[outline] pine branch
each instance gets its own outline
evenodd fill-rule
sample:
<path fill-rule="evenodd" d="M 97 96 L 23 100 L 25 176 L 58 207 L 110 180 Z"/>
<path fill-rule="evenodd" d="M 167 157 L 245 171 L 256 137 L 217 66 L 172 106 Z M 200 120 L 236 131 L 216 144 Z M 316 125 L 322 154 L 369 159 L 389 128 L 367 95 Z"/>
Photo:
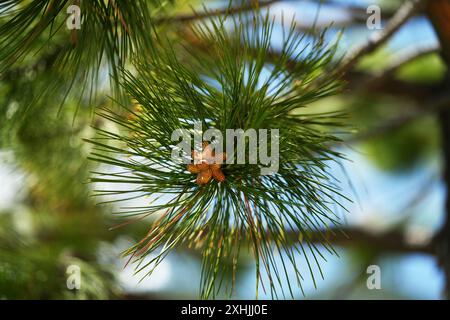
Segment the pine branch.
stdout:
<path fill-rule="evenodd" d="M 379 47 L 385 43 L 413 16 L 423 9 L 425 0 L 407 0 L 403 4 L 389 21 L 384 29 L 373 34 L 372 35 L 367 43 L 351 52 L 348 56 L 345 57 L 338 67 L 335 72 L 338 76 L 342 76 L 355 66 L 356 64 L 363 56 L 373 52 Z"/>
<path fill-rule="evenodd" d="M 388 22 L 384 29 L 373 34 L 372 34 L 367 43 L 350 52 L 347 56 L 345 56 L 338 66 L 331 71 L 335 76 L 342 77 L 347 73 L 357 64 L 362 57 L 373 52 L 388 41 L 410 18 L 418 14 L 422 10 L 426 0 L 407 0 L 396 12 Z M 322 82 L 327 80 L 326 79 L 329 75 L 321 77 L 311 85 L 320 86 Z M 295 66 L 295 61 L 291 62 L 291 66 Z"/>
<path fill-rule="evenodd" d="M 320 2 L 324 5 L 331 7 L 337 8 L 341 10 L 345 10 L 347 12 L 351 15 L 350 19 L 354 22 L 359 23 L 367 23 L 367 15 L 366 4 L 363 3 L 360 5 L 353 4 L 350 2 L 331 0 L 308 0 L 314 2 Z M 395 15 L 396 11 L 389 8 L 381 8 L 382 15 L 382 19 L 391 19 Z"/>
<path fill-rule="evenodd" d="M 416 120 L 428 115 L 436 115 L 448 109 L 450 104 L 450 96 L 449 92 L 444 91 L 440 95 L 436 96 L 421 104 L 419 108 L 414 110 L 411 110 L 395 118 L 387 120 L 379 125 L 364 132 L 361 132 L 350 138 L 345 140 L 344 144 L 356 143 L 365 140 L 388 134 Z"/>
<path fill-rule="evenodd" d="M 409 239 L 405 232 L 397 229 L 384 231 L 372 230 L 360 226 L 350 227 L 342 227 L 326 229 L 320 231 L 312 230 L 304 232 L 292 231 L 286 232 L 286 239 L 290 245 L 294 245 L 299 242 L 306 241 L 313 243 L 321 244 L 326 241 L 334 246 L 339 246 L 348 249 L 354 247 L 363 247 L 361 248 L 376 250 L 383 253 L 421 253 L 433 255 L 436 253 L 436 243 L 432 238 L 416 239 Z M 307 236 L 307 240 L 303 239 Z"/>
<path fill-rule="evenodd" d="M 327 142 L 340 140 L 332 134 L 331 128 L 341 127 L 341 113 L 302 114 L 302 107 L 320 99 L 337 93 L 341 83 L 332 77 L 320 88 L 309 90 L 307 86 L 331 63 L 337 45 L 325 45 L 322 36 L 310 42 L 296 32 L 294 23 L 284 35 L 280 58 L 268 68 L 266 63 L 274 24 L 268 17 L 255 14 L 250 18 L 243 16 L 209 19 L 206 23 L 194 26 L 192 33 L 203 43 L 208 43 L 208 48 L 199 50 L 184 43 L 175 45 L 162 39 L 158 51 L 151 60 L 144 56 L 134 62 L 135 73 L 123 70 L 122 88 L 139 103 L 139 112 L 122 105 L 131 116 L 128 120 L 122 115 L 105 110 L 101 115 L 121 128 L 120 134 L 99 129 L 97 139 L 90 141 L 95 147 L 90 159 L 121 168 L 119 174 L 95 172 L 92 182 L 129 183 L 131 188 L 126 191 L 105 190 L 98 195 L 118 194 L 128 197 L 166 194 L 170 199 L 162 203 L 152 203 L 142 208 L 130 208 L 121 213 L 126 217 L 142 217 L 161 212 L 161 217 L 156 220 L 142 240 L 125 252 L 137 271 L 149 275 L 171 250 L 185 243 L 202 248 L 203 264 L 201 290 L 203 298 L 216 297 L 223 289 L 227 274 L 234 275 L 239 257 L 241 240 L 249 238 L 256 265 L 257 288 L 268 284 L 267 291 L 276 298 L 279 293 L 293 295 L 292 287 L 282 285 L 282 279 L 291 277 L 286 270 L 281 271 L 275 257 L 285 266 L 289 265 L 295 270 L 294 279 L 301 290 L 304 271 L 316 282 L 317 270 L 322 276 L 320 262 L 324 255 L 315 243 L 307 241 L 306 229 L 320 231 L 320 227 L 338 224 L 339 216 L 328 207 L 332 205 L 345 210 L 343 203 L 349 200 L 340 192 L 337 182 L 327 171 L 327 161 L 337 161 L 343 156 L 328 146 Z M 170 139 L 175 130 L 184 129 L 193 135 L 192 126 L 197 122 L 220 131 L 225 138 L 227 129 L 279 129 L 279 171 L 272 175 L 261 175 L 260 166 L 252 163 L 235 164 L 236 156 L 228 155 L 233 162 L 224 164 L 221 178 L 200 183 L 191 167 L 175 162 L 171 151 L 176 143 Z M 285 236 L 285 229 L 298 230 L 305 235 L 305 242 L 288 245 Z M 286 65 L 289 58 L 302 56 L 302 63 L 288 73 Z M 296 253 L 307 255 L 307 265 L 301 268 L 295 258 Z M 330 254 L 336 253 L 325 239 L 321 246 Z M 156 255 L 150 262 L 144 259 L 150 254 Z"/>
<path fill-rule="evenodd" d="M 111 82 L 110 91 L 119 96 L 117 85 L 118 79 L 118 68 L 126 63 L 139 47 L 139 52 L 151 51 L 154 41 L 146 35 L 151 28 L 151 13 L 153 9 L 159 7 L 162 2 L 158 0 L 137 0 L 132 2 L 122 1 L 110 1 L 106 3 L 99 1 L 86 1 L 78 2 L 82 13 L 82 29 L 67 30 L 66 25 L 67 15 L 64 10 L 71 2 L 67 0 L 62 1 L 48 0 L 17 1 L 7 0 L 0 4 L 1 17 L 0 32 L 0 71 L 2 75 L 11 71 L 15 63 L 26 61 L 32 64 L 38 53 L 48 50 L 57 53 L 50 62 L 54 71 L 71 80 L 63 81 L 49 77 L 44 80 L 46 73 L 41 71 L 38 75 L 47 83 L 47 89 L 39 93 L 39 98 L 35 99 L 21 109 L 38 105 L 50 96 L 62 106 L 75 87 L 80 90 L 76 97 L 79 101 L 84 98 L 91 100 L 96 97 L 97 90 L 100 86 L 98 81 L 100 72 L 106 65 L 109 69 Z"/>
<path fill-rule="evenodd" d="M 440 84 L 416 83 L 398 79 L 393 75 L 387 75 L 383 77 L 383 81 L 379 81 L 377 77 L 370 73 L 362 71 L 351 70 L 343 77 L 347 82 L 346 92 L 358 92 L 372 94 L 380 94 L 397 96 L 415 100 L 415 101 L 420 102 L 434 97 L 435 95 L 440 93 L 442 89 Z"/>
<path fill-rule="evenodd" d="M 402 67 L 416 60 L 428 55 L 432 54 L 439 53 L 440 49 L 439 47 L 427 47 L 429 48 L 424 48 L 417 50 L 413 50 L 396 55 L 387 67 L 378 73 L 374 75 L 373 80 L 370 81 L 381 81 L 385 78 L 394 74 L 398 70 Z"/>
<path fill-rule="evenodd" d="M 443 90 L 441 84 L 422 84 L 396 79 L 395 74 L 399 69 L 407 64 L 430 54 L 438 53 L 440 49 L 435 47 L 430 47 L 419 50 L 415 50 L 401 54 L 395 56 L 390 64 L 384 69 L 374 74 L 362 71 L 351 70 L 343 77 L 348 83 L 348 90 L 353 92 L 356 91 L 361 91 L 369 93 L 379 93 L 403 96 L 407 98 L 413 98 L 419 101 L 432 98 Z"/>
<path fill-rule="evenodd" d="M 347 83 L 346 92 L 352 92 L 359 91 L 371 93 L 403 96 L 410 99 L 412 98 L 418 101 L 431 98 L 442 91 L 442 86 L 439 84 L 428 84 L 409 82 L 395 78 L 394 74 L 396 70 L 406 64 L 422 57 L 439 51 L 439 48 L 425 48 L 427 49 L 407 53 L 395 59 L 389 67 L 377 74 L 373 74 L 365 71 L 354 70 L 350 70 L 345 74 L 343 78 Z M 272 50 L 268 55 L 268 63 L 278 60 L 280 53 Z M 289 59 L 286 64 L 287 70 L 294 70 L 299 62 L 294 59 Z M 194 45 L 199 45 L 199 42 L 190 42 Z"/>
<path fill-rule="evenodd" d="M 348 19 L 343 19 L 338 22 L 333 22 L 332 25 L 333 28 L 338 29 L 350 26 L 354 26 L 360 24 L 366 24 L 368 15 L 366 11 L 366 7 L 364 6 L 353 5 L 353 4 L 340 1 L 322 0 L 307 0 L 310 2 L 316 3 L 320 3 L 322 6 L 336 8 L 343 11 L 347 12 L 349 16 Z M 395 12 L 389 9 L 382 8 L 382 14 L 381 18 L 384 20 L 391 19 Z M 311 25 L 307 26 L 303 25 L 299 22 L 297 25 L 300 32 L 304 32 L 311 33 Z M 314 29 L 321 29 L 330 27 L 330 23 L 320 25 L 316 24 Z"/>
<path fill-rule="evenodd" d="M 362 248 L 377 250 L 384 253 L 388 252 L 403 253 L 422 253 L 434 255 L 435 251 L 435 245 L 430 239 L 414 241 L 408 240 L 406 236 L 403 232 L 395 230 L 389 231 L 371 231 L 358 227 L 342 227 L 335 230 L 331 229 L 326 232 L 326 237 L 329 242 L 336 246 L 341 246 L 346 248 L 353 247 L 364 247 Z M 321 243 L 323 240 L 323 233 L 314 232 L 310 232 L 309 237 L 310 241 Z M 293 242 L 298 241 L 300 234 L 292 232 L 287 236 Z"/>
<path fill-rule="evenodd" d="M 432 98 L 437 95 L 442 91 L 442 84 L 419 84 L 396 79 L 395 74 L 400 68 L 416 60 L 428 55 L 440 52 L 440 47 L 430 47 L 422 49 L 410 51 L 396 55 L 388 66 L 379 72 L 372 74 L 362 71 L 350 70 L 344 77 L 349 83 L 348 89 L 352 91 L 357 90 L 374 93 L 381 93 L 398 95 L 402 95 L 408 98 L 414 98 L 418 101 Z"/>
<path fill-rule="evenodd" d="M 181 14 L 171 17 L 167 17 L 155 18 L 154 22 L 156 25 L 168 23 L 187 23 L 199 20 L 204 19 L 212 18 L 227 15 L 232 15 L 250 11 L 261 8 L 268 7 L 283 0 L 268 0 L 264 1 L 252 1 L 248 4 L 247 4 L 241 6 L 224 8 L 224 9 L 211 10 L 200 12 L 195 12 L 191 14 Z"/>

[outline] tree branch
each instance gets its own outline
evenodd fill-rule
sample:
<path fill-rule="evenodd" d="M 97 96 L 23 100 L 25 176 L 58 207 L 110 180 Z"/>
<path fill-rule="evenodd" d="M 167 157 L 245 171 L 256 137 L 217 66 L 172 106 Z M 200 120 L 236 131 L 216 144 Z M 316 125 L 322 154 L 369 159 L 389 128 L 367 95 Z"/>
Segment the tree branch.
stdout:
<path fill-rule="evenodd" d="M 431 53 L 438 52 L 439 48 L 427 48 L 423 50 L 417 51 L 413 53 L 409 52 L 394 60 L 389 67 L 378 74 L 373 74 L 362 71 L 350 70 L 343 77 L 348 83 L 346 90 L 353 91 L 357 90 L 365 92 L 404 96 L 408 98 L 412 98 L 418 101 L 422 101 L 438 95 L 442 89 L 440 84 L 426 84 L 409 82 L 394 78 L 394 71 L 407 63 Z M 278 60 L 280 55 L 278 52 L 271 51 L 268 56 L 268 60 L 271 62 Z M 287 62 L 287 70 L 294 70 L 298 61 L 292 59 Z"/>
<path fill-rule="evenodd" d="M 433 242 L 426 240 L 415 241 L 409 240 L 403 232 L 394 230 L 383 232 L 374 232 L 357 227 L 349 227 L 345 228 L 341 228 L 327 232 L 326 239 L 328 242 L 336 246 L 340 246 L 349 247 L 353 246 L 358 247 L 358 246 L 380 251 L 383 252 L 410 253 L 415 253 L 434 254 L 434 246 Z M 323 234 L 318 232 L 311 232 L 308 237 L 311 242 L 321 243 L 324 242 Z M 298 242 L 298 233 L 292 232 L 287 236 L 294 242 Z"/>
<path fill-rule="evenodd" d="M 386 28 L 372 35 L 367 43 L 352 52 L 342 60 L 342 61 L 335 72 L 339 77 L 346 73 L 355 66 L 355 64 L 365 55 L 374 52 L 378 47 L 382 45 L 404 25 L 410 18 L 418 13 L 422 8 L 424 0 L 410 0 L 405 2 L 388 22 Z"/>
<path fill-rule="evenodd" d="M 293 245 L 300 242 L 320 244 L 327 243 L 333 245 L 347 248 L 354 247 L 361 247 L 372 250 L 378 251 L 382 253 L 388 252 L 399 253 L 412 253 L 435 254 L 435 248 L 436 244 L 431 237 L 411 237 L 401 230 L 395 229 L 383 231 L 374 230 L 370 230 L 363 227 L 354 226 L 352 227 L 338 227 L 320 231 L 311 230 L 301 233 L 298 231 L 290 231 L 285 234 L 288 244 Z M 195 246 L 189 248 L 196 250 Z M 251 243 L 247 241 L 244 243 Z"/>
<path fill-rule="evenodd" d="M 267 7 L 282 0 L 269 0 L 265 1 L 254 1 L 248 4 L 236 7 L 227 8 L 215 10 L 200 12 L 195 12 L 191 14 L 181 14 L 171 17 L 167 17 L 155 18 L 154 21 L 155 24 L 171 23 L 175 22 L 180 23 L 186 23 L 191 22 L 197 20 L 209 18 L 216 17 L 224 15 L 229 15 L 253 10 L 256 8 L 260 8 Z"/>
<path fill-rule="evenodd" d="M 222 9 L 197 13 L 182 14 L 171 17 L 165 17 L 157 18 L 153 21 L 157 24 L 161 24 L 171 22 L 177 22 L 184 23 L 207 18 L 228 14 L 234 14 L 252 10 L 256 7 L 263 8 L 278 2 L 288 2 L 293 0 L 270 0 L 258 2 L 254 1 L 252 2 L 257 4 L 249 4 L 238 7 Z M 347 11 L 351 16 L 349 19 L 340 23 L 332 25 L 338 27 L 346 26 L 352 23 L 365 23 L 367 19 L 367 13 L 365 8 L 361 7 L 328 0 L 329 1 L 322 1 L 322 4 Z M 388 19 L 393 16 L 394 12 L 387 10 L 383 10 L 383 18 Z M 311 31 L 311 26 L 299 25 L 299 31 Z M 313 0 L 309 0 L 309 2 L 319 3 L 320 0 L 315 1 Z"/>
<path fill-rule="evenodd" d="M 417 50 L 400 55 L 393 60 L 389 66 L 380 72 L 373 75 L 362 71 L 349 71 L 344 77 L 349 83 L 348 89 L 355 90 L 359 90 L 372 93 L 379 93 L 377 92 L 388 94 L 401 95 L 409 98 L 413 98 L 419 101 L 433 97 L 440 93 L 442 89 L 441 84 L 419 84 L 400 80 L 395 78 L 395 72 L 403 66 L 413 61 L 429 54 L 439 52 L 439 48 L 435 47 L 431 47 L 420 50 Z"/>
<path fill-rule="evenodd" d="M 450 93 L 445 94 L 437 97 L 427 103 L 424 103 L 422 107 L 399 116 L 384 122 L 380 125 L 373 128 L 360 133 L 356 135 L 345 141 L 346 144 L 354 143 L 373 138 L 381 136 L 392 132 L 417 119 L 427 115 L 433 114 L 437 114 L 444 111 L 450 109 Z"/>
<path fill-rule="evenodd" d="M 343 77 L 348 83 L 346 90 L 351 92 L 358 91 L 365 93 L 366 92 L 370 94 L 382 94 L 399 96 L 418 101 L 424 101 L 440 93 L 441 88 L 441 84 L 432 84 L 408 82 L 400 79 L 396 79 L 393 75 L 383 75 L 383 81 L 378 77 L 366 72 L 351 70 Z"/>
<path fill-rule="evenodd" d="M 402 67 L 415 60 L 419 59 L 423 57 L 431 54 L 438 53 L 440 49 L 439 47 L 429 47 L 417 50 L 410 51 L 397 55 L 389 65 L 389 66 L 375 76 L 375 78 L 382 79 L 387 76 L 391 75 Z"/>

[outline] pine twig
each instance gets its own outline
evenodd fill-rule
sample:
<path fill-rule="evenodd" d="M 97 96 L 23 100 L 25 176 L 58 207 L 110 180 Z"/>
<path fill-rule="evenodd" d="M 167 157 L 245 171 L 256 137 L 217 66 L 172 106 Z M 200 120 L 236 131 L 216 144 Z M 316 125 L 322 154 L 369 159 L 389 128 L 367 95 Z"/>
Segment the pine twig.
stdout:
<path fill-rule="evenodd" d="M 192 22 L 198 20 L 216 17 L 224 15 L 230 15 L 253 10 L 256 8 L 260 8 L 267 7 L 273 4 L 282 1 L 280 0 L 269 0 L 265 1 L 252 1 L 251 3 L 241 6 L 222 9 L 200 12 L 195 12 L 191 14 L 181 14 L 171 17 L 167 17 L 155 18 L 153 22 L 157 25 L 171 22 L 185 23 Z"/>
<path fill-rule="evenodd" d="M 361 133 L 345 141 L 346 144 L 355 143 L 364 140 L 387 134 L 392 132 L 417 119 L 427 115 L 433 114 L 437 114 L 449 108 L 450 102 L 450 96 L 448 93 L 441 96 L 435 98 L 427 104 L 424 104 L 420 109 L 410 112 L 389 120 L 376 127 Z"/>
<path fill-rule="evenodd" d="M 358 61 L 364 56 L 375 51 L 379 47 L 385 43 L 413 16 L 417 14 L 423 7 L 424 0 L 411 0 L 405 2 L 388 22 L 386 28 L 372 35 L 367 43 L 358 48 L 345 57 L 334 73 L 340 76 L 346 73 L 355 66 Z"/>
<path fill-rule="evenodd" d="M 409 63 L 428 55 L 439 52 L 440 48 L 433 46 L 429 47 L 419 50 L 415 50 L 404 53 L 399 55 L 393 59 L 389 66 L 374 76 L 370 81 L 378 81 L 383 79 L 393 74 L 402 67 Z"/>
<path fill-rule="evenodd" d="M 419 84 L 405 81 L 395 78 L 395 72 L 407 64 L 427 55 L 439 52 L 440 48 L 438 47 L 430 47 L 420 50 L 416 50 L 402 54 L 395 58 L 393 60 L 387 68 L 373 75 L 367 72 L 357 71 L 352 70 L 347 73 L 345 78 L 349 83 L 349 89 L 356 90 L 361 90 L 365 92 L 380 92 L 390 94 L 405 96 L 409 98 L 413 98 L 419 101 L 435 96 L 441 89 L 441 84 Z"/>
<path fill-rule="evenodd" d="M 409 53 L 396 60 L 386 69 L 379 74 L 374 75 L 366 71 L 349 70 L 344 76 L 344 80 L 348 83 L 347 90 L 351 91 L 360 90 L 367 92 L 403 96 L 414 99 L 418 101 L 422 101 L 436 95 L 441 89 L 439 84 L 426 84 L 409 82 L 397 79 L 393 75 L 394 71 L 407 63 L 431 53 L 438 51 L 440 49 L 431 47 L 414 53 Z M 299 61 L 292 59 L 288 59 L 286 66 L 288 70 L 294 70 Z M 281 53 L 272 51 L 268 55 L 269 63 L 278 60 Z"/>
<path fill-rule="evenodd" d="M 353 246 L 360 246 L 377 250 L 384 252 L 411 253 L 419 253 L 434 254 L 434 242 L 426 240 L 420 241 L 409 241 L 402 231 L 393 230 L 384 232 L 372 231 L 359 227 L 351 227 L 343 228 L 341 227 L 335 230 L 333 229 L 329 230 L 327 234 L 327 240 L 333 245 L 346 247 Z M 323 242 L 323 233 L 310 232 L 309 235 L 310 242 Z M 293 241 L 297 241 L 299 234 L 292 232 L 287 237 Z"/>
<path fill-rule="evenodd" d="M 357 90 L 364 93 L 377 94 L 382 94 L 402 97 L 419 102 L 423 102 L 423 101 L 433 97 L 441 91 L 441 84 L 437 83 L 438 84 L 417 83 L 405 81 L 391 76 L 384 77 L 383 81 L 376 81 L 373 75 L 367 72 L 352 70 L 347 73 L 344 78 L 348 83 L 345 91 L 353 92 Z"/>

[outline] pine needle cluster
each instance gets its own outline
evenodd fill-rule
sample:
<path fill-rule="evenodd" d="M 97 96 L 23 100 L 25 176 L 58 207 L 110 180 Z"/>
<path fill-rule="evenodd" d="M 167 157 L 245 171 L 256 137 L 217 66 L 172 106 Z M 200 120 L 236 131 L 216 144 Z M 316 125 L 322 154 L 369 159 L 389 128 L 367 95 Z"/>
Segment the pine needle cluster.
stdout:
<path fill-rule="evenodd" d="M 109 131 L 98 127 L 98 137 L 89 141 L 94 145 L 91 159 L 120 169 L 118 173 L 94 172 L 93 182 L 129 184 L 129 190 L 99 190 L 98 195 L 119 196 L 123 199 L 146 197 L 150 200 L 146 207 L 123 208 L 120 214 L 133 221 L 153 216 L 153 222 L 143 239 L 125 252 L 135 267 L 136 272 L 148 276 L 173 249 L 186 246 L 200 250 L 203 260 L 201 283 L 201 298 L 213 298 L 225 294 L 232 295 L 240 255 L 244 250 L 253 256 L 256 269 L 256 295 L 260 287 L 274 297 L 287 294 L 293 297 L 297 295 L 293 282 L 302 290 L 302 283 L 308 273 L 315 284 L 317 271 L 322 275 L 321 261 L 326 259 L 324 252 L 336 253 L 326 238 L 327 229 L 339 223 L 338 210 L 346 200 L 329 170 L 329 163 L 343 158 L 330 146 L 340 141 L 335 132 L 340 126 L 342 113 L 316 113 L 308 107 L 313 102 L 337 93 L 342 85 L 334 77 L 324 80 L 319 87 L 313 84 L 333 63 L 336 44 L 325 44 L 324 34 L 314 38 L 298 34 L 294 23 L 283 33 L 281 47 L 275 57 L 271 40 L 275 22 L 268 16 L 257 13 L 212 19 L 192 27 L 192 36 L 205 46 L 198 46 L 189 41 L 174 43 L 156 34 L 151 56 L 137 56 L 131 68 L 121 69 L 121 87 L 139 107 L 122 104 L 124 112 L 101 111 L 100 116 L 120 127 L 122 131 Z M 213 180 L 203 185 L 196 184 L 196 176 L 189 172 L 185 164 L 174 161 L 172 151 L 176 143 L 171 138 L 174 130 L 185 129 L 193 134 L 193 123 L 201 123 L 204 129 L 213 128 L 225 134 L 226 129 L 279 129 L 279 170 L 273 175 L 260 175 L 260 164 L 223 164 L 221 168 L 226 178 L 222 181 Z M 310 239 L 311 232 L 322 234 L 320 241 Z M 298 255 L 305 258 L 306 264 L 299 263 Z"/>

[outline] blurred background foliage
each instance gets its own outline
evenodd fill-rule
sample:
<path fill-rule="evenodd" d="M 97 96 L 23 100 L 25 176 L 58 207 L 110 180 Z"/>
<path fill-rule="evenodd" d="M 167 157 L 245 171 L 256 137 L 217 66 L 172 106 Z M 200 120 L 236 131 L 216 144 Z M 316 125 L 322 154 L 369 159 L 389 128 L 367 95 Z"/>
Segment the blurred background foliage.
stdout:
<path fill-rule="evenodd" d="M 118 207 L 113 203 L 98 205 L 100 199 L 92 197 L 92 190 L 101 186 L 88 184 L 88 178 L 97 165 L 86 160 L 91 147 L 82 140 L 93 138 L 96 132 L 91 127 L 110 127 L 95 115 L 95 109 L 102 106 L 114 107 L 114 103 L 107 96 L 112 94 L 107 78 L 108 69 L 99 64 L 99 84 L 93 100 L 84 90 L 87 80 L 80 78 L 72 84 L 72 74 L 66 72 L 62 63 L 59 68 L 53 67 L 55 51 L 67 44 L 67 33 L 61 32 L 47 45 L 45 34 L 37 40 L 42 49 L 9 67 L 0 76 L 0 299 L 74 299 L 197 298 L 201 255 L 193 248 L 181 249 L 168 257 L 151 277 L 139 282 L 139 276 L 133 276 L 131 268 L 123 268 L 126 261 L 120 257 L 120 252 L 145 234 L 149 222 L 144 220 L 113 230 L 108 229 L 122 222 L 112 214 Z M 440 171 L 439 130 L 434 115 L 421 112 L 425 99 L 413 88 L 428 89 L 438 85 L 444 77 L 447 68 L 435 50 L 402 65 L 372 88 L 349 79 L 349 87 L 339 96 L 323 100 L 310 107 L 322 110 L 346 109 L 350 116 L 349 120 L 356 129 L 344 152 L 352 162 L 346 165 L 349 177 L 343 177 L 342 181 L 352 180 L 346 191 L 357 198 L 347 217 L 349 225 L 380 233 L 395 230 L 413 231 L 413 242 L 421 241 L 438 229 L 442 222 L 443 208 L 443 188 L 437 177 Z M 434 260 L 425 252 L 406 252 L 374 246 L 356 238 L 353 243 L 337 243 L 340 259 L 331 259 L 324 268 L 325 279 L 314 289 L 311 283 L 306 298 L 440 298 L 443 280 Z M 427 48 L 438 44 L 426 18 L 417 17 L 386 45 L 362 60 L 355 70 L 376 79 L 389 67 L 404 48 L 419 51 L 422 43 Z M 403 1 L 328 0 L 319 8 L 318 1 L 275 1 L 271 9 L 281 27 L 281 11 L 288 18 L 294 11 L 301 26 L 319 10 L 320 21 L 330 22 L 348 17 L 343 12 L 349 8 L 365 11 L 366 6 L 377 2 L 385 13 L 395 11 Z M 159 20 L 172 15 L 183 18 L 160 29 L 176 41 L 177 37 L 186 37 L 185 24 L 190 23 L 191 6 L 200 12 L 203 5 L 213 9 L 226 7 L 227 1 L 175 1 L 154 14 Z M 237 298 L 254 298 L 254 279 L 251 258 L 241 260 L 236 292 Z M 343 53 L 351 46 L 363 42 L 371 32 L 363 23 L 349 19 L 340 46 Z M 383 290 L 368 290 L 366 286 L 366 267 L 371 264 L 379 264 L 383 271 Z M 66 268 L 71 265 L 80 266 L 82 281 L 80 290 L 68 290 Z M 395 126 L 389 125 L 412 111 L 420 114 L 412 120 Z M 388 87 L 399 80 L 406 89 L 400 93 Z M 246 5 L 246 1 L 232 1 L 233 6 Z M 331 28 L 331 37 L 341 29 Z M 274 33 L 274 44 L 281 34 Z M 0 12 L 0 25 L 5 19 Z M 73 85 L 68 95 L 68 84 Z"/>

